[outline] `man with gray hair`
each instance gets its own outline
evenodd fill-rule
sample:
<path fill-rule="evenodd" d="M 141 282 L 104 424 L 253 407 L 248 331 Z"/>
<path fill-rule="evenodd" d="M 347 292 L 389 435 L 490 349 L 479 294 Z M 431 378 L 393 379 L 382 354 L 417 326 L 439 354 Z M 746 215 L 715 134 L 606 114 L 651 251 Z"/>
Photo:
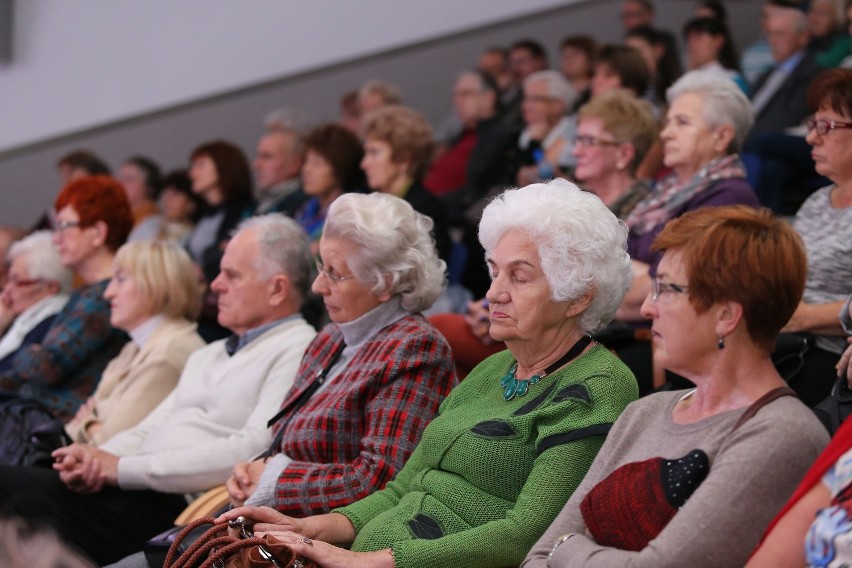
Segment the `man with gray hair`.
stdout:
<path fill-rule="evenodd" d="M 821 69 L 806 49 L 810 38 L 806 14 L 799 8 L 785 6 L 776 2 L 773 9 L 766 14 L 765 31 L 775 66 L 758 78 L 753 87 L 751 99 L 755 110 L 756 122 L 752 131 L 754 134 L 766 131 L 780 131 L 786 128 L 799 125 L 808 113 L 805 97 L 805 93 L 813 78 Z"/>
<path fill-rule="evenodd" d="M 202 491 L 226 481 L 234 464 L 249 459 L 268 447 L 272 439 L 266 425 L 291 385 L 303 354 L 315 333 L 298 312 L 311 280 L 312 263 L 307 237 L 295 222 L 280 215 L 268 215 L 244 221 L 226 247 L 219 274 L 211 286 L 219 294 L 219 323 L 235 334 L 200 349 L 190 357 L 174 391 L 137 426 L 115 436 L 99 447 L 77 444 L 55 451 L 54 470 L 18 467 L 0 467 L 0 507 L 14 514 L 52 524 L 64 538 L 80 547 L 100 564 L 110 563 L 142 548 L 146 539 L 169 527 L 186 504 L 183 494 Z"/>
<path fill-rule="evenodd" d="M 523 89 L 522 114 L 525 126 L 518 140 L 522 165 L 517 174 L 516 183 L 521 186 L 553 178 L 563 169 L 573 168 L 576 163 L 572 153 L 573 140 L 576 129 L 576 116 L 566 116 L 566 112 L 572 107 L 577 97 L 577 93 L 561 72 L 553 70 L 533 72 L 524 80 Z"/>
<path fill-rule="evenodd" d="M 751 98 L 755 113 L 755 123 L 744 147 L 747 162 L 759 175 L 752 174 L 755 191 L 762 205 L 769 207 L 777 213 L 788 214 L 796 211 L 801 203 L 813 189 L 822 185 L 821 181 L 806 181 L 817 177 L 810 146 L 804 139 L 804 130 L 792 136 L 785 130 L 800 125 L 810 113 L 806 103 L 806 92 L 813 79 L 822 69 L 807 48 L 810 36 L 806 15 L 799 7 L 789 5 L 786 0 L 772 0 L 766 3 L 772 7 L 765 12 L 763 27 L 775 65 L 758 79 L 753 88 Z"/>
<path fill-rule="evenodd" d="M 258 141 L 253 167 L 256 185 L 258 190 L 255 214 L 259 215 L 276 212 L 292 217 L 307 197 L 302 191 L 300 175 L 306 150 L 304 140 L 311 123 L 304 113 L 292 108 L 282 108 L 268 114 L 265 120 L 265 132 Z"/>

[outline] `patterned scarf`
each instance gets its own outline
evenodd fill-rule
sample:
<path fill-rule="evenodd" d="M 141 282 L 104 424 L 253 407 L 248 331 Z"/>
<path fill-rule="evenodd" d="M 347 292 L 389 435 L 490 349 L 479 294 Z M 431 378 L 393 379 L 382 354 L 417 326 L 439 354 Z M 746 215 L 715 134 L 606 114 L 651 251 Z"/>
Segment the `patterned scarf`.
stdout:
<path fill-rule="evenodd" d="M 736 153 L 711 161 L 686 182 L 678 182 L 677 175 L 673 173 L 662 180 L 655 191 L 638 205 L 630 214 L 625 221 L 633 233 L 641 235 L 668 221 L 676 215 L 689 200 L 719 180 L 733 178 L 746 178 L 745 167 Z"/>

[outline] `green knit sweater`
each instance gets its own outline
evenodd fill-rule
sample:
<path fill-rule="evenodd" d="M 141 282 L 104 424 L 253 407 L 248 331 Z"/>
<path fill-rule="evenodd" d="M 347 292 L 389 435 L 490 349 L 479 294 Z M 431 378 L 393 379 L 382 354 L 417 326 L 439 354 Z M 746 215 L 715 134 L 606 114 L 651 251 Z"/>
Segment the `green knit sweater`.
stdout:
<path fill-rule="evenodd" d="M 588 470 L 610 426 L 629 402 L 638 398 L 638 388 L 631 371 L 606 349 L 597 345 L 567 367 L 532 385 L 527 395 L 505 402 L 499 380 L 515 362 L 508 350 L 497 354 L 482 362 L 444 401 L 436 418 L 425 428 L 421 441 L 397 477 L 383 489 L 347 507 L 336 510 L 351 520 L 357 532 L 352 551 L 370 551 L 393 547 L 397 568 L 448 566 L 487 567 L 517 566 L 567 501 Z"/>

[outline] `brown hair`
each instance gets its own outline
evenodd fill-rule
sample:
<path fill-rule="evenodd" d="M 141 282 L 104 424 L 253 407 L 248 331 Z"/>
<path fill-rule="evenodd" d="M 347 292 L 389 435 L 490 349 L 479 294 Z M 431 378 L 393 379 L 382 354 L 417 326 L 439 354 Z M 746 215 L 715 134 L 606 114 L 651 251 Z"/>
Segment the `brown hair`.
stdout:
<path fill-rule="evenodd" d="M 833 68 L 823 71 L 814 78 L 807 90 L 806 99 L 808 106 L 812 112 L 816 112 L 822 108 L 828 108 L 835 112 L 848 118 L 852 117 L 852 69 Z"/>
<path fill-rule="evenodd" d="M 596 65 L 604 64 L 615 74 L 620 78 L 621 86 L 626 89 L 632 90 L 637 96 L 643 96 L 647 90 L 651 80 L 650 72 L 645 61 L 639 51 L 629 45 L 615 44 L 608 44 L 601 47 L 597 55 Z"/>
<path fill-rule="evenodd" d="M 361 185 L 362 174 L 360 164 L 363 154 L 362 145 L 356 136 L 341 125 L 335 124 L 329 124 L 319 127 L 307 135 L 305 142 L 306 148 L 317 153 L 325 159 L 331 167 L 336 180 L 344 191 L 353 189 Z"/>
<path fill-rule="evenodd" d="M 433 129 L 420 112 L 407 107 L 396 104 L 378 108 L 370 112 L 364 117 L 361 132 L 361 139 L 366 140 L 371 138 L 383 141 L 390 145 L 392 160 L 398 163 L 410 159 L 410 169 L 409 174 L 418 179 L 424 175 L 431 159 L 433 148 Z"/>
<path fill-rule="evenodd" d="M 775 217 L 769 209 L 755 209 L 741 206 L 709 207 L 686 213 L 668 223 L 654 241 L 653 250 L 675 250 L 681 254 L 688 280 L 690 305 L 700 313 L 707 311 L 715 302 L 734 301 L 742 306 L 746 329 L 756 346 L 768 352 L 773 351 L 776 336 L 792 315 L 801 300 L 807 272 L 807 258 L 800 237 L 788 223 Z"/>
<path fill-rule="evenodd" d="M 227 141 L 219 140 L 206 143 L 194 149 L 190 156 L 190 162 L 201 156 L 209 157 L 214 163 L 218 179 L 217 183 L 225 202 L 252 200 L 252 182 L 250 166 L 244 153 L 239 147 Z"/>

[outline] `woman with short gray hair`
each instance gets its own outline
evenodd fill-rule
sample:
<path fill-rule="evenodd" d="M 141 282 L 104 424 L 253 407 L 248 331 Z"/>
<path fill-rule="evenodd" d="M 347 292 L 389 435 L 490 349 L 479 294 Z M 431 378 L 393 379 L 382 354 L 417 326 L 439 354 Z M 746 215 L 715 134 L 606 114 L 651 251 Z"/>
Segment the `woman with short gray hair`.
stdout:
<path fill-rule="evenodd" d="M 656 236 L 670 220 L 702 207 L 738 204 L 759 207 L 759 202 L 747 180 L 745 168 L 738 154 L 745 138 L 754 121 L 754 114 L 750 102 L 738 87 L 726 77 L 711 72 L 693 71 L 680 78 L 667 92 L 669 105 L 663 129 L 660 134 L 664 148 L 664 163 L 672 172 L 660 181 L 655 191 L 635 207 L 625 221 L 631 230 L 627 248 L 634 263 L 634 282 L 619 312 L 619 319 L 637 321 L 642 320 L 639 309 L 650 290 L 650 282 L 661 254 L 650 250 Z"/>
<path fill-rule="evenodd" d="M 446 263 L 435 256 L 435 245 L 430 235 L 434 222 L 428 217 L 415 211 L 404 201 L 385 194 L 375 193 L 370 195 L 348 194 L 339 197 L 333 204 L 334 214 L 326 224 L 324 232 L 329 238 L 346 239 L 354 246 L 353 254 L 347 258 L 347 262 L 355 275 L 375 292 L 379 292 L 387 286 L 392 295 L 400 295 L 402 307 L 411 312 L 419 312 L 428 309 L 440 294 L 445 283 Z"/>
<path fill-rule="evenodd" d="M 14 356 L 22 346 L 41 343 L 56 316 L 66 304 L 73 277 L 71 271 L 63 265 L 58 253 L 52 242 L 52 234 L 48 231 L 41 231 L 32 234 L 12 244 L 8 252 L 9 276 L 0 296 L 2 311 L 10 319 L 3 328 L 7 330 L 0 339 L 0 372 L 9 370 Z"/>

